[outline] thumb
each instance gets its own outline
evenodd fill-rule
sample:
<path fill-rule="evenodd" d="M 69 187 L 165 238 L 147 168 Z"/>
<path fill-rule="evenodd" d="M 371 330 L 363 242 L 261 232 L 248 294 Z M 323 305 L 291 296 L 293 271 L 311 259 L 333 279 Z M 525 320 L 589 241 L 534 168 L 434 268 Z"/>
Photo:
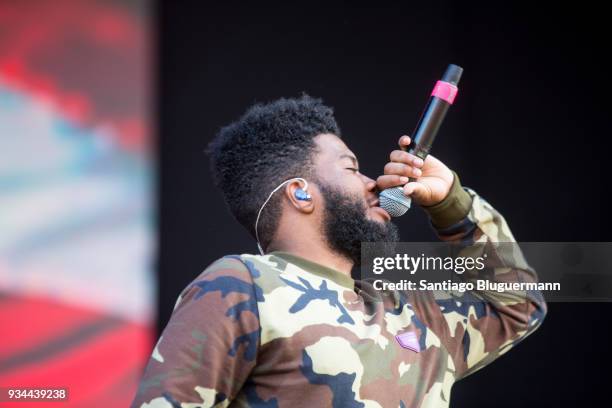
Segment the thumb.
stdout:
<path fill-rule="evenodd" d="M 410 196 L 413 200 L 420 201 L 426 201 L 430 193 L 428 189 L 424 184 L 417 182 L 408 182 L 403 188 L 405 196 Z"/>

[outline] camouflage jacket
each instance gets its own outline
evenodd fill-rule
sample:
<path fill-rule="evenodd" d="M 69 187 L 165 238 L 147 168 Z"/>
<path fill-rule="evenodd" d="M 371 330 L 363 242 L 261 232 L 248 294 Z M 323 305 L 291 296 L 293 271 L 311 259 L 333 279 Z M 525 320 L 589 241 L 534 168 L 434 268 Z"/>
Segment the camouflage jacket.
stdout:
<path fill-rule="evenodd" d="M 213 263 L 181 293 L 169 322 L 152 354 L 133 405 L 137 407 L 339 407 L 448 407 L 452 383 L 494 360 L 536 329 L 545 316 L 546 306 L 539 292 L 464 292 L 470 301 L 460 302 L 455 298 L 427 291 L 395 292 L 382 294 L 365 281 L 354 280 L 345 274 L 287 253 L 274 252 L 264 256 L 246 255 L 225 257 Z M 441 239 L 456 241 L 468 246 L 476 242 L 506 242 L 514 240 L 503 217 L 472 190 L 461 187 L 457 177 L 450 194 L 442 203 L 427 209 Z M 506 254 L 491 254 L 500 261 L 492 279 L 504 280 L 510 275 L 527 282 L 536 282 L 535 272 L 526 264 L 509 265 Z"/>

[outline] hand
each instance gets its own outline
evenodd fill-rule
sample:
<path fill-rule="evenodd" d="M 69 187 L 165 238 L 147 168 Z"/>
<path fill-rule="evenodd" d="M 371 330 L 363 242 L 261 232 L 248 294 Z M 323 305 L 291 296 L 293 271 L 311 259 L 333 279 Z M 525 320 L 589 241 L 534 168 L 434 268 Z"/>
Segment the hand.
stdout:
<path fill-rule="evenodd" d="M 376 183 L 379 190 L 403 185 L 404 194 L 411 197 L 413 201 L 422 206 L 432 206 L 442 201 L 448 195 L 453 182 L 453 173 L 445 164 L 429 154 L 424 161 L 416 156 L 401 150 L 395 150 L 390 155 L 390 161 L 384 166 L 384 175 L 379 176 Z M 409 146 L 411 139 L 407 136 L 402 136 L 399 140 L 400 148 Z M 416 178 L 416 181 L 408 182 L 410 178 Z"/>

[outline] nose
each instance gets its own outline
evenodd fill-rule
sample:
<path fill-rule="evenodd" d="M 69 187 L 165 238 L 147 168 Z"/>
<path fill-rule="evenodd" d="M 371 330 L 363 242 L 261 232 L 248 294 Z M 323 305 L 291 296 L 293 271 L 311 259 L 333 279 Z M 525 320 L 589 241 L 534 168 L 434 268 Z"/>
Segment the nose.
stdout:
<path fill-rule="evenodd" d="M 365 175 L 361 174 L 364 185 L 367 193 L 377 193 L 376 182 L 372 179 L 368 177 Z"/>

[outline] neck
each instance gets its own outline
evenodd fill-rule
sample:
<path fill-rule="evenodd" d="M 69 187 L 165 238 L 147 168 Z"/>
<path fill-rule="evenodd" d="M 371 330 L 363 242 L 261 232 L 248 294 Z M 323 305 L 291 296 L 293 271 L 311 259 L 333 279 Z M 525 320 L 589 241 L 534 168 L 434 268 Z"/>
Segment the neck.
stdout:
<path fill-rule="evenodd" d="M 290 237 L 283 239 L 279 237 L 271 242 L 266 251 L 268 253 L 274 251 L 280 251 L 289 253 L 338 271 L 343 273 L 350 277 L 353 264 L 351 260 L 339 254 L 331 249 L 324 241 L 321 237 L 314 237 L 311 240 L 304 236 L 300 236 L 300 238 Z"/>

